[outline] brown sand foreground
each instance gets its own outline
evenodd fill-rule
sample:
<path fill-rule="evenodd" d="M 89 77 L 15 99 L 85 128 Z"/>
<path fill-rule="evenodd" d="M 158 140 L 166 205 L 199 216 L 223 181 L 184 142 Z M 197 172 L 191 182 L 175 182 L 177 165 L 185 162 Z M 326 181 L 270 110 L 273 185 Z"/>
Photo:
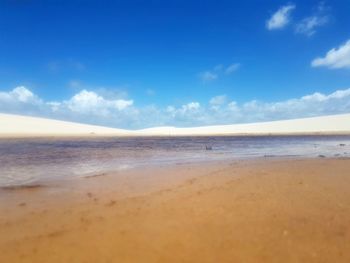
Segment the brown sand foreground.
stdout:
<path fill-rule="evenodd" d="M 170 262 L 350 262 L 350 159 L 314 159 L 310 160 L 267 160 L 195 165 L 180 165 L 128 171 L 42 186 L 2 190 L 0 194 L 0 262 Z"/>

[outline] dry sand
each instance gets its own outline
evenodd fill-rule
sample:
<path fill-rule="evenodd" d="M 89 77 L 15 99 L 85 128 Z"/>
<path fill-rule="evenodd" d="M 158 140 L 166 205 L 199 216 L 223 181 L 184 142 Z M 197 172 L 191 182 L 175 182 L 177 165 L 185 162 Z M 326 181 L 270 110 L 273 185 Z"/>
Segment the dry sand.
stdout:
<path fill-rule="evenodd" d="M 61 137 L 68 136 L 124 136 L 129 135 L 130 132 L 125 130 L 98 126 L 94 125 L 89 125 L 77 123 L 41 118 L 32 117 L 17 115 L 8 114 L 4 114 L 0 113 L 0 137 L 11 137 L 15 138 L 20 137 L 32 137 L 55 136 L 59 136 Z"/>
<path fill-rule="evenodd" d="M 0 137 L 31 137 L 54 136 L 58 137 L 71 136 L 166 136 L 202 136 L 225 135 L 281 135 L 304 134 L 350 134 L 350 114 L 344 114 L 309 118 L 279 121 L 243 124 L 210 126 L 187 128 L 165 127 L 158 127 L 141 130 L 126 130 L 90 125 L 39 118 L 6 114 L 0 114 Z"/>
<path fill-rule="evenodd" d="M 350 262 L 350 159 L 314 159 L 310 160 L 266 160 L 194 165 L 178 165 L 171 167 L 146 168 L 141 170 L 133 170 L 64 182 L 57 182 L 44 187 L 39 185 L 28 188 L 3 189 L 0 194 L 0 262 L 162 262 Z"/>
<path fill-rule="evenodd" d="M 335 115 L 298 119 L 277 121 L 253 123 L 242 124 L 224 125 L 185 128 L 167 127 L 158 127 L 137 131 L 139 135 L 150 136 L 195 136 L 222 135 L 295 135 L 299 134 L 303 135 L 310 134 L 350 134 L 350 114 L 341 114 L 339 115 Z"/>

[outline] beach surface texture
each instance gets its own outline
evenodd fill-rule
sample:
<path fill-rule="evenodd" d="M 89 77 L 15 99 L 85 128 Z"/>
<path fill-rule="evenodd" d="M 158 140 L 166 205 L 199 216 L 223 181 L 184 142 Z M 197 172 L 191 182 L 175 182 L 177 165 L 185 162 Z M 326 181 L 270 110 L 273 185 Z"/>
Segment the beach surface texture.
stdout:
<path fill-rule="evenodd" d="M 0 262 L 163 262 L 350 262 L 350 160 L 345 158 L 331 159 L 317 159 L 241 160 L 201 164 L 176 165 L 163 167 L 149 167 L 92 176 L 80 179 L 1 189 L 0 216 Z"/>

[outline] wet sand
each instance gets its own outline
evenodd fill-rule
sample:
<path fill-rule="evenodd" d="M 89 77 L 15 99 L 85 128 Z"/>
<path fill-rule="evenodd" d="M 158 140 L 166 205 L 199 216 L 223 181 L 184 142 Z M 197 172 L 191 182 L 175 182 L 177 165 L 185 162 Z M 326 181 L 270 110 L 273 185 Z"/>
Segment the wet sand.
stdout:
<path fill-rule="evenodd" d="M 0 262 L 189 262 L 350 262 L 350 159 L 273 160 L 268 158 L 263 160 L 227 162 L 138 169 L 72 180 L 25 187 L 4 189 L 0 190 Z"/>

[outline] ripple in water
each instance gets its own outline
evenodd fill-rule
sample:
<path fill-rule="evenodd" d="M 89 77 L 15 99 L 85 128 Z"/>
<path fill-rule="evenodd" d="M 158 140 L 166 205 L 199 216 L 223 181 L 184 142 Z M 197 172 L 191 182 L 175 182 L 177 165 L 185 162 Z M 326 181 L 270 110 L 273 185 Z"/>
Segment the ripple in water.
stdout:
<path fill-rule="evenodd" d="M 323 155 L 327 157 L 350 157 L 350 136 L 264 136 L 260 137 L 188 137 L 142 138 L 111 138 L 77 139 L 5 139 L 0 140 L 0 187 L 26 184 L 56 178 L 76 177 L 96 174 L 106 171 L 121 170 L 143 165 L 150 165 L 195 162 L 210 160 L 240 159 L 245 158 L 298 157 L 315 157 Z"/>

